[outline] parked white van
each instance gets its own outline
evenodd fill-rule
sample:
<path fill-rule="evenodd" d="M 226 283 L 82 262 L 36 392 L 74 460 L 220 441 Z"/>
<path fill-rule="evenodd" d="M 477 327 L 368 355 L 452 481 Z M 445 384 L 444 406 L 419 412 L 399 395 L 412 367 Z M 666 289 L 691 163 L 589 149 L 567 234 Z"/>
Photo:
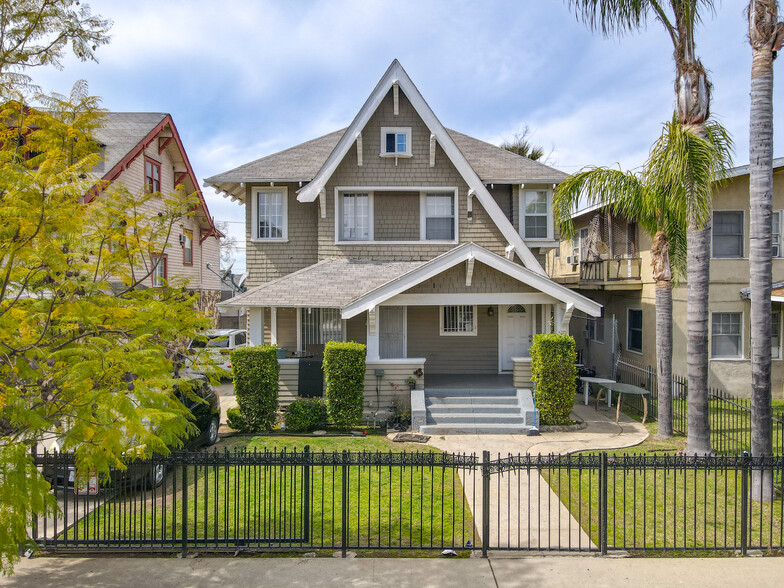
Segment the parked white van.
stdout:
<path fill-rule="evenodd" d="M 200 363 L 199 358 L 200 354 L 208 353 L 212 360 L 220 367 L 226 370 L 231 370 L 230 359 L 230 354 L 231 350 L 246 345 L 246 334 L 244 330 L 236 329 L 213 329 L 205 332 L 203 336 L 195 338 L 189 345 L 188 348 L 192 356 L 192 368 L 198 369 Z"/>

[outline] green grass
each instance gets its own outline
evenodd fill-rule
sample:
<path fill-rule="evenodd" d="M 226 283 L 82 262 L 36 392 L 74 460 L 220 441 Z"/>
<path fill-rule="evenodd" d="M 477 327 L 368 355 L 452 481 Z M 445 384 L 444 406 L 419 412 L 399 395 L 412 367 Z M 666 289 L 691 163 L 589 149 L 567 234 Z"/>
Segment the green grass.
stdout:
<path fill-rule="evenodd" d="M 310 531 L 307 537 L 304 510 L 304 468 L 300 466 L 188 466 L 187 483 L 188 506 L 187 536 L 204 547 L 253 546 L 276 548 L 298 546 L 301 539 L 309 549 L 340 549 L 344 522 L 342 503 L 343 475 L 341 466 L 311 466 Z M 354 549 L 393 548 L 426 549 L 464 546 L 469 539 L 476 544 L 473 522 L 456 469 L 445 467 L 353 466 L 348 469 L 348 506 L 346 513 L 347 546 Z M 94 540 L 178 539 L 182 537 L 182 471 L 170 472 L 163 487 L 154 492 L 138 490 L 112 498 L 67 532 L 72 536 Z M 222 444 L 221 449 L 252 451 L 301 451 L 307 443 L 312 451 L 437 452 L 434 448 L 422 445 L 392 443 L 381 436 L 309 438 L 273 436 L 269 437 L 232 437 Z"/>
<path fill-rule="evenodd" d="M 741 473 L 733 470 L 690 469 L 682 460 L 673 457 L 685 448 L 685 437 L 679 436 L 663 441 L 655 438 L 656 423 L 647 423 L 651 435 L 644 443 L 629 450 L 618 452 L 618 456 L 672 456 L 671 466 L 653 469 L 608 467 L 608 545 L 612 548 L 635 550 L 659 549 L 664 550 L 705 550 L 733 548 L 740 545 L 741 523 Z M 544 471 L 543 475 L 560 499 L 595 543 L 599 545 L 599 478 L 597 469 L 579 471 L 567 468 Z M 765 549 L 784 544 L 784 506 L 780 493 L 774 502 L 765 504 L 750 499 L 749 546 Z M 579 455 L 597 455 L 591 451 Z M 778 472 L 778 484 L 782 480 Z"/>

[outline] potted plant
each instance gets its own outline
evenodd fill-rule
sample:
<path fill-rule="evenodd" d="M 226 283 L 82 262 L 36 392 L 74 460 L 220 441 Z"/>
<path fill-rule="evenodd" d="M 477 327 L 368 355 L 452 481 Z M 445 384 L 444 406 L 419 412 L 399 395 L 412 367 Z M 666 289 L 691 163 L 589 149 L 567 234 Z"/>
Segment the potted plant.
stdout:
<path fill-rule="evenodd" d="M 415 378 L 411 377 L 410 376 L 407 380 L 407 383 L 410 389 L 411 390 L 413 390 L 415 388 L 417 381 Z"/>

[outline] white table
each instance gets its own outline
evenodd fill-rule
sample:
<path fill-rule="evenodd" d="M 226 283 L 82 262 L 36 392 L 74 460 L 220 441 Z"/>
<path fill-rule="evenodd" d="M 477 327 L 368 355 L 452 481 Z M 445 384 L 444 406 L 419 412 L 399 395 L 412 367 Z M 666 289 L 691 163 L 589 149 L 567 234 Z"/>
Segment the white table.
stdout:
<path fill-rule="evenodd" d="M 603 385 L 608 384 L 613 384 L 617 382 L 611 379 L 596 377 L 590 377 L 586 376 L 580 378 L 583 383 L 584 391 L 584 403 L 587 407 L 588 403 L 589 393 L 589 386 L 591 383 Z M 607 401 L 608 407 L 611 406 L 611 395 L 608 395 Z"/>

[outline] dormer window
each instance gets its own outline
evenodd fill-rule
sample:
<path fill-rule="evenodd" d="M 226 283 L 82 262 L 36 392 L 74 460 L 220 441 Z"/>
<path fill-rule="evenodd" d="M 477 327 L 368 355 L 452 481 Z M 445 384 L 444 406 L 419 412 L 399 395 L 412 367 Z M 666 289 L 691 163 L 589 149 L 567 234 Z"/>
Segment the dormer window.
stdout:
<path fill-rule="evenodd" d="M 411 127 L 381 127 L 381 156 L 407 157 L 411 156 Z"/>

